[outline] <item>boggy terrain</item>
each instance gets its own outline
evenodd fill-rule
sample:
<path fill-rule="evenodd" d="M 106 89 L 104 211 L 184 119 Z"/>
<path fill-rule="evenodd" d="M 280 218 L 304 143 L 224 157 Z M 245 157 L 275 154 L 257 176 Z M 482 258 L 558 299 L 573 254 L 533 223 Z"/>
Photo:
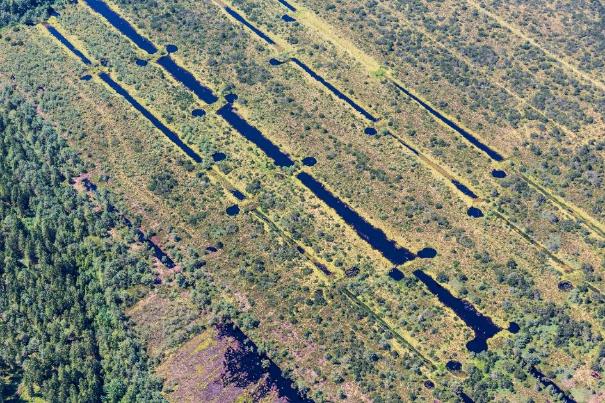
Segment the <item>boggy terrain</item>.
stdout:
<path fill-rule="evenodd" d="M 163 396 L 174 401 L 273 399 L 321 401 L 467 400 L 598 400 L 602 397 L 605 243 L 603 175 L 603 89 L 571 64 L 558 61 L 541 49 L 535 32 L 531 41 L 491 18 L 483 5 L 437 2 L 287 2 L 267 0 L 203 1 L 83 1 L 60 8 L 43 24 L 1 31 L 0 80 L 30 101 L 88 164 L 90 181 L 113 196 L 169 264 L 155 264 L 157 283 L 126 311 L 163 383 Z"/>

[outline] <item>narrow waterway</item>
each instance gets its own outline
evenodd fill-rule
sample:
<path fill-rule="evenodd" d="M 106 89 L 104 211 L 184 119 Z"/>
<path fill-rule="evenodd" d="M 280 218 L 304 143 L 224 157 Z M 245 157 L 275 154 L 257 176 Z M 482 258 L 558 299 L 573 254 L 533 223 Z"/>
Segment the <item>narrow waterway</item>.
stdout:
<path fill-rule="evenodd" d="M 277 1 L 289 10 L 293 12 L 295 12 L 297 11 L 296 8 L 285 0 L 277 0 Z"/>
<path fill-rule="evenodd" d="M 543 387 L 548 388 L 550 387 L 555 394 L 557 394 L 560 399 L 566 403 L 576 403 L 576 401 L 572 398 L 556 384 L 552 380 L 548 378 L 539 370 L 535 366 L 531 365 L 528 369 L 529 372 Z"/>
<path fill-rule="evenodd" d="M 228 102 L 216 112 L 220 116 L 245 138 L 253 143 L 270 158 L 274 161 L 275 165 L 282 167 L 294 166 L 294 162 L 287 154 L 283 152 L 256 128 L 248 123 L 245 119 L 241 117 L 234 111 L 232 103 Z"/>
<path fill-rule="evenodd" d="M 157 52 L 157 49 L 151 41 L 139 34 L 133 26 L 129 22 L 114 11 L 104 2 L 101 0 L 84 0 L 85 3 L 95 11 L 104 17 L 109 23 L 126 36 L 140 48 L 149 54 L 153 54 Z"/>
<path fill-rule="evenodd" d="M 257 28 L 249 22 L 242 16 L 230 7 L 225 6 L 225 11 L 235 19 L 240 22 L 248 28 L 259 37 L 267 43 L 274 46 L 275 42 L 271 38 L 259 29 Z"/>
<path fill-rule="evenodd" d="M 487 340 L 495 335 L 503 329 L 494 324 L 491 318 L 477 311 L 475 307 L 467 301 L 453 296 L 449 290 L 442 286 L 429 275 L 421 270 L 417 270 L 412 273 L 419 280 L 424 283 L 431 293 L 435 295 L 442 303 L 453 311 L 467 326 L 473 330 L 475 334 L 475 338 L 467 343 L 466 347 L 470 351 L 477 353 L 488 349 Z"/>
<path fill-rule="evenodd" d="M 477 199 L 478 198 L 476 194 L 469 188 L 465 185 L 458 181 L 459 180 L 452 179 L 451 182 L 458 190 L 467 196 L 473 199 Z"/>
<path fill-rule="evenodd" d="M 503 160 L 502 155 L 489 147 L 467 131 L 458 126 L 458 125 L 446 117 L 410 92 L 410 91 L 393 81 L 395 87 L 420 105 L 432 115 L 440 120 L 449 127 L 455 131 L 477 148 L 486 154 L 493 160 L 498 162 Z"/>
<path fill-rule="evenodd" d="M 218 97 L 214 94 L 212 90 L 201 83 L 187 70 L 179 65 L 168 55 L 158 58 L 157 63 L 163 68 L 176 80 L 182 84 L 193 93 L 201 100 L 207 104 L 211 104 L 217 101 Z"/>
<path fill-rule="evenodd" d="M 373 226 L 369 223 L 354 210 L 329 191 L 318 181 L 309 174 L 305 172 L 300 172 L 296 176 L 300 182 L 331 208 L 350 226 L 356 231 L 359 236 L 377 250 L 394 265 L 400 265 L 417 257 L 409 250 L 400 246 L 394 241 L 389 239 L 382 230 Z"/>
<path fill-rule="evenodd" d="M 297 58 L 293 56 L 290 60 L 313 78 L 324 86 L 330 91 L 338 98 L 344 101 L 365 118 L 372 122 L 376 122 L 379 120 L 365 109 L 343 93 L 308 66 Z"/>
<path fill-rule="evenodd" d="M 91 65 L 91 61 L 57 30 L 56 28 L 46 22 L 44 25 L 51 35 L 52 35 L 85 64 L 87 65 Z"/>
<path fill-rule="evenodd" d="M 203 162 L 201 156 L 186 145 L 179 137 L 179 136 L 167 127 L 157 118 L 137 101 L 122 87 L 116 82 L 105 72 L 99 73 L 99 77 L 117 93 L 120 95 L 166 136 L 190 158 L 197 163 Z"/>

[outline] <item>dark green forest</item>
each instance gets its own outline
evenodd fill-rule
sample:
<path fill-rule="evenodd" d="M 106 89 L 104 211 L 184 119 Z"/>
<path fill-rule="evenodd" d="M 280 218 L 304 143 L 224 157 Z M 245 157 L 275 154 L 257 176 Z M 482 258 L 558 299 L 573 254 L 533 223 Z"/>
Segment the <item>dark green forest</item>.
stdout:
<path fill-rule="evenodd" d="M 123 311 L 129 290 L 136 286 L 152 284 L 149 255 L 145 252 L 133 252 L 129 246 L 136 238 L 133 232 L 122 224 L 117 212 L 112 208 L 107 195 L 99 192 L 93 199 L 75 191 L 68 180 L 83 170 L 82 164 L 51 127 L 37 116 L 35 108 L 25 102 L 9 88 L 3 88 L 0 92 L 0 293 L 0 378 L 0 396 L 13 396 L 19 383 L 26 394 L 39 396 L 51 402 L 144 401 L 161 401 L 161 382 L 150 374 L 145 351 L 128 326 Z M 112 227 L 127 235 L 120 238 L 108 235 Z"/>
<path fill-rule="evenodd" d="M 21 22 L 31 24 L 47 17 L 51 11 L 50 7 L 55 4 L 67 3 L 67 0 L 2 0 L 0 3 L 0 28 L 1 28 L 10 24 Z"/>

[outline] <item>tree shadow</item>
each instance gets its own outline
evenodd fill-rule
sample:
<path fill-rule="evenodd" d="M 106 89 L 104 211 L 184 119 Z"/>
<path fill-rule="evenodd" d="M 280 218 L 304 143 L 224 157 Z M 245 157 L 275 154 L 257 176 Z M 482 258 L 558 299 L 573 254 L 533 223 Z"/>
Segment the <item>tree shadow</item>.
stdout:
<path fill-rule="evenodd" d="M 276 390 L 280 398 L 284 398 L 291 402 L 314 402 L 296 389 L 292 381 L 284 375 L 279 367 L 264 354 L 259 353 L 257 346 L 238 328 L 229 322 L 217 326 L 219 338 L 229 337 L 236 341 L 235 346 L 230 346 L 227 350 L 224 357 L 225 370 L 221 377 L 224 386 L 231 384 L 241 388 L 245 388 L 263 381 L 255 393 L 254 399 L 258 400 L 265 396 L 272 390 Z"/>

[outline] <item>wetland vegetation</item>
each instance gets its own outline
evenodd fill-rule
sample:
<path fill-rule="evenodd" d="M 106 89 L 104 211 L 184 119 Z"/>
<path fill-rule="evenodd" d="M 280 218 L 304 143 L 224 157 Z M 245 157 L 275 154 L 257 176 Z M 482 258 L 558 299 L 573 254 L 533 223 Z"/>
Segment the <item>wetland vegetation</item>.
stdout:
<path fill-rule="evenodd" d="M 368 2 L 309 0 L 180 0 L 85 0 L 81 2 L 10 0 L 0 7 L 0 374 L 0 400 L 55 401 L 432 401 L 604 401 L 605 251 L 604 85 L 598 9 L 585 2 L 521 2 L 430 0 Z"/>

